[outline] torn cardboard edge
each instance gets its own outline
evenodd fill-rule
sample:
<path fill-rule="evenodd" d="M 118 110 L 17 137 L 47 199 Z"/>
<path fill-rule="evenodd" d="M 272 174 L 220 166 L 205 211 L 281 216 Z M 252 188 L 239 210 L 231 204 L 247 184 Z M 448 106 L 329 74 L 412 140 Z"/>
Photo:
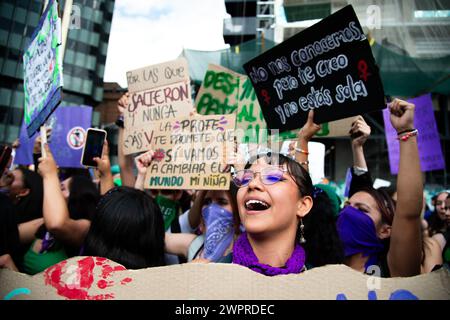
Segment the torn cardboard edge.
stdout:
<path fill-rule="evenodd" d="M 128 299 L 137 300 L 147 299 L 164 300 L 278 300 L 431 300 L 450 300 L 450 271 L 442 268 L 429 274 L 406 278 L 381 278 L 362 274 L 344 265 L 330 265 L 309 270 L 303 273 L 270 277 L 259 274 L 247 268 L 238 265 L 213 263 L 208 264 L 192 263 L 135 270 L 127 270 L 122 266 L 105 258 L 95 257 L 73 257 L 49 268 L 37 275 L 31 276 L 5 269 L 0 269 L 0 299 L 67 299 L 100 300 Z"/>
<path fill-rule="evenodd" d="M 128 87 L 128 91 L 131 93 L 169 85 L 179 82 L 186 82 L 190 83 L 189 70 L 187 60 L 184 58 L 180 58 L 173 60 L 164 62 L 159 64 L 155 64 L 132 70 L 126 73 Z"/>

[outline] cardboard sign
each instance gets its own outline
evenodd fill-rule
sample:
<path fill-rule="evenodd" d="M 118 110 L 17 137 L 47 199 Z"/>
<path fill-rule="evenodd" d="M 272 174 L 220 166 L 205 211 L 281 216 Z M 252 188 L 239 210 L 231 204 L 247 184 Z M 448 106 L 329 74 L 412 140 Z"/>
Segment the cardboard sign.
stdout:
<path fill-rule="evenodd" d="M 193 107 L 191 96 L 191 90 L 187 64 L 186 60 L 182 58 L 173 61 L 157 65 L 151 66 L 128 72 L 127 76 L 130 94 L 128 106 L 124 113 L 124 132 L 123 145 L 125 154 L 130 154 L 149 150 L 151 145 L 150 141 L 154 131 L 158 131 L 160 127 L 166 128 L 175 119 L 179 117 L 188 116 Z"/>
<path fill-rule="evenodd" d="M 32 277 L 6 269 L 0 269 L 0 299 L 11 300 L 34 300 L 38 299 L 67 300 L 111 300 L 116 299 L 139 300 L 143 299 L 188 300 L 298 300 L 302 299 L 329 300 L 450 300 L 450 273 L 445 267 L 429 274 L 406 278 L 383 278 L 365 275 L 343 265 L 332 265 L 311 269 L 302 273 L 270 277 L 259 274 L 245 267 L 233 264 L 211 263 L 207 264 L 193 263 L 136 270 L 127 270 L 122 266 L 105 258 L 93 257 L 75 257 L 59 263 Z"/>
<path fill-rule="evenodd" d="M 92 113 L 92 107 L 84 106 L 72 106 L 68 107 L 60 107 L 52 114 L 46 123 L 48 128 L 52 128 L 51 138 L 49 142 L 50 148 L 58 166 L 60 167 L 83 168 L 80 162 L 83 147 L 85 142 L 86 132 L 91 125 Z M 20 134 L 20 146 L 17 150 L 15 160 L 16 164 L 26 165 L 33 164 L 33 157 L 32 155 L 34 142 L 38 132 L 29 139 L 26 133 L 25 125 L 23 123 Z"/>
<path fill-rule="evenodd" d="M 134 92 L 143 91 L 152 88 L 161 87 L 180 82 L 190 82 L 188 65 L 186 58 L 179 58 L 179 59 L 145 67 L 130 71 L 127 72 L 128 92 Z"/>
<path fill-rule="evenodd" d="M 152 148 L 155 153 L 153 160 L 147 170 L 144 186 L 151 189 L 206 189 L 229 190 L 230 173 L 223 173 L 226 163 L 227 155 L 234 150 L 234 138 L 235 114 L 230 115 L 215 115 L 178 118 L 165 129 L 158 132 L 154 132 Z"/>
<path fill-rule="evenodd" d="M 315 109 L 315 122 L 320 123 L 345 118 L 383 108 L 384 104 L 384 95 L 382 83 L 368 42 L 364 34 L 353 8 L 349 5 L 243 65 L 244 69 L 251 79 L 264 115 L 268 128 L 278 128 L 281 132 L 297 128 L 301 128 L 306 121 L 308 110 Z"/>
<path fill-rule="evenodd" d="M 195 106 L 196 109 L 199 114 L 207 115 L 218 114 L 230 114 L 236 111 L 239 94 L 239 80 L 240 74 L 236 73 L 233 71 L 218 65 L 209 64 L 204 79 L 196 97 Z"/>
<path fill-rule="evenodd" d="M 440 143 L 440 139 L 436 124 L 431 96 L 430 93 L 422 96 L 412 99 L 406 101 L 415 104 L 414 126 L 418 129 L 419 133 L 418 138 L 418 146 L 421 168 L 422 172 L 445 169 L 445 163 Z M 388 151 L 391 174 L 397 174 L 398 172 L 400 150 L 399 149 L 399 143 L 396 130 L 392 126 L 390 120 L 390 114 L 388 109 L 384 109 L 383 114 Z"/>
<path fill-rule="evenodd" d="M 340 137 L 349 136 L 349 132 L 351 128 L 353 122 L 356 121 L 357 117 L 355 116 L 356 117 L 351 117 L 321 124 L 321 130 L 314 136 L 316 137 L 325 138 Z"/>
<path fill-rule="evenodd" d="M 61 20 L 58 15 L 58 6 L 57 1 L 53 0 L 48 4 L 44 13 L 41 18 L 37 27 L 32 36 L 29 44 L 23 55 L 24 85 L 24 122 L 26 126 L 28 136 L 31 137 L 46 120 L 59 104 L 61 100 L 61 94 L 63 83 L 62 58 L 61 45 Z"/>
<path fill-rule="evenodd" d="M 247 76 L 241 75 L 239 78 L 239 90 L 237 110 L 237 121 L 236 126 L 237 132 L 242 131 L 242 139 L 237 141 L 246 142 L 254 142 L 263 141 L 267 138 L 265 132 L 267 128 L 262 112 L 251 82 Z M 236 136 L 239 136 L 238 132 Z"/>

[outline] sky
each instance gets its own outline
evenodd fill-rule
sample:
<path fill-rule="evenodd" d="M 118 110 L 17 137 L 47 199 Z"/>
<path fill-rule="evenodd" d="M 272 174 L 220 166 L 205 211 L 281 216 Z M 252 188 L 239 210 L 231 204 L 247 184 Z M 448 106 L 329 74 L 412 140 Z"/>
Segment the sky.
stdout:
<path fill-rule="evenodd" d="M 223 20 L 226 15 L 224 0 L 116 0 L 111 29 L 104 78 L 104 82 L 117 82 L 123 87 L 127 87 L 125 72 L 135 69 L 175 59 L 179 56 L 184 48 L 200 50 L 218 50 L 226 47 L 223 38 Z"/>

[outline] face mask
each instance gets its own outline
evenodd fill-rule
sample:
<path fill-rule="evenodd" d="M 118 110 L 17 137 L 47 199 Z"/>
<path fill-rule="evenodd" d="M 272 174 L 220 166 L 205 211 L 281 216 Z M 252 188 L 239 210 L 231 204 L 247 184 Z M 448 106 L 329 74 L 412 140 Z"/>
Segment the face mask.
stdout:
<path fill-rule="evenodd" d="M 233 224 L 233 214 L 229 211 L 216 204 L 211 204 L 203 209 L 202 213 L 206 229 L 203 257 L 213 262 L 218 262 L 232 242 L 234 233 Z"/>
<path fill-rule="evenodd" d="M 377 236 L 375 226 L 373 220 L 365 213 L 351 206 L 346 206 L 340 213 L 337 222 L 337 231 L 344 247 L 345 258 L 361 252 L 365 256 L 369 256 L 369 260 L 366 264 L 366 268 L 373 264 L 377 264 L 377 257 L 378 253 L 382 252 L 384 248 L 383 244 Z"/>
<path fill-rule="evenodd" d="M 178 201 L 174 201 L 163 196 L 160 195 L 156 196 L 155 201 L 158 205 L 163 215 L 164 223 L 165 230 L 167 231 L 170 226 L 172 222 L 177 216 L 179 205 Z"/>

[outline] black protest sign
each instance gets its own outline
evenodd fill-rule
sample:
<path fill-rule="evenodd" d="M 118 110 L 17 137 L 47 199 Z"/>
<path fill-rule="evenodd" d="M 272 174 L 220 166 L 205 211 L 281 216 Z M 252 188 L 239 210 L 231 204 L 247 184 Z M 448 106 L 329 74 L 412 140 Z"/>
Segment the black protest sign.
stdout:
<path fill-rule="evenodd" d="M 314 109 L 314 119 L 317 124 L 340 119 L 384 108 L 384 92 L 378 69 L 372 54 L 370 46 L 363 32 L 352 6 L 349 5 L 245 64 L 244 68 L 252 82 L 269 128 L 285 131 L 302 127 L 306 121 L 309 110 Z"/>

